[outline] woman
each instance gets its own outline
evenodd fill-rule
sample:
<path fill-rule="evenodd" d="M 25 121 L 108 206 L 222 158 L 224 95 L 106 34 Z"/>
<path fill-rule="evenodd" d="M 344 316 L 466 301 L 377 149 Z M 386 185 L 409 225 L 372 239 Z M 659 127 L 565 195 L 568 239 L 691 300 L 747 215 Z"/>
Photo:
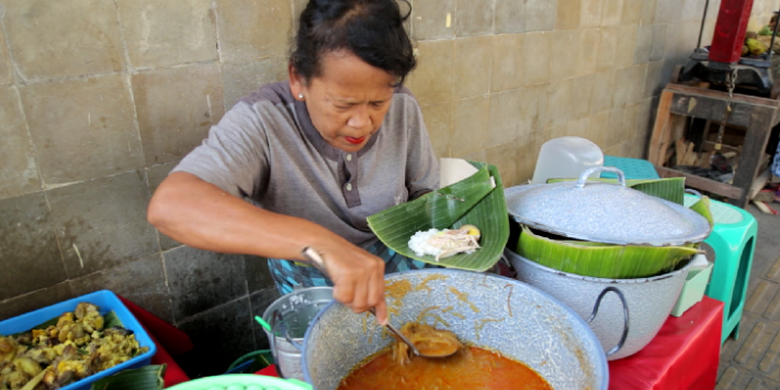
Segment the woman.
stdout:
<path fill-rule="evenodd" d="M 385 324 L 387 319 L 384 295 L 384 273 L 426 267 L 423 263 L 400 256 L 380 243 L 367 226 L 366 217 L 430 191 L 438 186 L 438 167 L 416 99 L 400 85 L 415 65 L 411 43 L 402 25 L 404 19 L 395 0 L 310 0 L 300 19 L 300 26 L 289 65 L 289 81 L 266 85 L 234 106 L 210 132 L 206 140 L 182 160 L 153 195 L 147 218 L 161 232 L 186 245 L 217 252 L 251 254 L 269 258 L 269 267 L 277 286 L 284 295 L 294 288 L 334 284 L 334 298 L 359 313 L 375 306 L 379 323 Z M 307 247 L 319 254 L 325 262 L 312 267 L 303 252 Z"/>

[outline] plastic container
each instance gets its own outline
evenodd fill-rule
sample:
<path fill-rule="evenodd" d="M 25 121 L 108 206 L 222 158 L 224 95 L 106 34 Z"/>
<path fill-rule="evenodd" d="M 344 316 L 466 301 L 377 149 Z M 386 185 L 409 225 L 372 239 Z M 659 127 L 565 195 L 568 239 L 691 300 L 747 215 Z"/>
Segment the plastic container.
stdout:
<path fill-rule="evenodd" d="M 120 364 L 63 387 L 59 390 L 89 390 L 93 382 L 99 379 L 116 373 L 125 369 L 136 368 L 149 365 L 152 357 L 156 352 L 156 346 L 140 324 L 113 292 L 102 290 L 78 297 L 15 317 L 0 322 L 0 335 L 9 335 L 27 331 L 34 327 L 59 316 L 66 312 L 75 310 L 78 303 L 85 302 L 93 303 L 99 307 L 101 316 L 113 311 L 125 329 L 133 331 L 140 346 L 150 348 L 147 352 Z"/>
<path fill-rule="evenodd" d="M 293 379 L 282 379 L 273 377 L 250 374 L 230 374 L 224 375 L 202 378 L 179 384 L 168 388 L 168 390 L 312 390 L 311 386 L 303 382 Z"/>
<path fill-rule="evenodd" d="M 310 323 L 320 310 L 332 301 L 332 287 L 311 287 L 294 291 L 281 297 L 272 303 L 264 312 L 262 317 L 272 328 L 273 332 L 265 330 L 279 374 L 282 378 L 304 380 L 301 356 L 302 345 L 304 340 L 305 333 Z"/>
<path fill-rule="evenodd" d="M 270 365 L 276 364 L 271 350 L 257 350 L 244 355 L 234 361 L 227 369 L 226 374 L 254 373 Z"/>
<path fill-rule="evenodd" d="M 581 173 L 590 168 L 603 166 L 604 158 L 602 151 L 596 144 L 584 138 L 573 136 L 566 136 L 547 141 L 541 147 L 535 168 L 532 183 L 543 183 L 552 178 L 577 178 Z M 595 179 L 599 177 L 599 172 L 588 176 Z"/>
<path fill-rule="evenodd" d="M 702 255 L 696 255 L 693 260 L 694 264 L 688 274 L 677 301 L 670 314 L 676 317 L 680 316 L 695 304 L 701 301 L 710 278 L 713 267 L 712 263 L 707 262 L 706 257 L 703 261 L 707 264 L 702 268 L 696 266 L 696 261 L 705 257 Z"/>

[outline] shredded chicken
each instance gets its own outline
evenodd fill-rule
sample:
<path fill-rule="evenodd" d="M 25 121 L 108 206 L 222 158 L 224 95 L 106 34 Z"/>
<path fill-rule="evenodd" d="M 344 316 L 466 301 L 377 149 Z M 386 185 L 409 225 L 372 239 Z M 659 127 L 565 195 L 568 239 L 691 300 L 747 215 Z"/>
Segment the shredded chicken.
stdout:
<path fill-rule="evenodd" d="M 435 257 L 436 261 L 460 253 L 470 253 L 481 247 L 478 242 L 480 237 L 480 231 L 472 225 L 465 225 L 460 228 L 453 230 L 445 230 L 434 235 L 428 239 L 427 243 L 432 246 L 440 249 L 440 253 Z"/>

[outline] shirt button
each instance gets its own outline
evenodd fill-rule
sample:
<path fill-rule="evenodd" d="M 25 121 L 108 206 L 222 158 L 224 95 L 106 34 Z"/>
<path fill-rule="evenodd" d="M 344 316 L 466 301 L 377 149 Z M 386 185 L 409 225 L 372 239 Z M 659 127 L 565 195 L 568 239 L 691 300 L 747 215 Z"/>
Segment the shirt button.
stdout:
<path fill-rule="evenodd" d="M 352 186 L 351 183 L 348 183 L 346 186 L 347 191 L 351 191 L 352 190 Z"/>
<path fill-rule="evenodd" d="M 346 157 L 346 159 L 348 162 L 352 160 L 352 155 L 350 154 L 349 153 Z"/>

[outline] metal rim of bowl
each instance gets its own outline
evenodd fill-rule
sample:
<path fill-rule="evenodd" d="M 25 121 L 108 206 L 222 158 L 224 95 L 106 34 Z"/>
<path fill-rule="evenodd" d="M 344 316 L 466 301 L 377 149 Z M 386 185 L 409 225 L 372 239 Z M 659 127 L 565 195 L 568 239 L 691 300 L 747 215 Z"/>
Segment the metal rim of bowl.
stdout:
<path fill-rule="evenodd" d="M 310 287 L 299 290 L 296 290 L 289 294 L 282 295 L 271 303 L 264 311 L 262 315 L 263 320 L 270 324 L 272 321 L 273 310 L 277 309 L 282 312 L 281 308 L 275 308 L 274 306 L 282 300 L 286 298 L 288 300 L 290 299 L 289 295 L 304 291 L 313 291 L 315 292 L 328 290 L 332 291 L 334 287 L 326 286 L 319 286 L 315 287 Z M 295 338 L 295 340 L 299 340 L 301 338 Z M 333 301 L 332 297 L 329 301 Z M 286 311 L 291 311 L 291 308 Z M 319 300 L 314 302 L 320 302 Z"/>

